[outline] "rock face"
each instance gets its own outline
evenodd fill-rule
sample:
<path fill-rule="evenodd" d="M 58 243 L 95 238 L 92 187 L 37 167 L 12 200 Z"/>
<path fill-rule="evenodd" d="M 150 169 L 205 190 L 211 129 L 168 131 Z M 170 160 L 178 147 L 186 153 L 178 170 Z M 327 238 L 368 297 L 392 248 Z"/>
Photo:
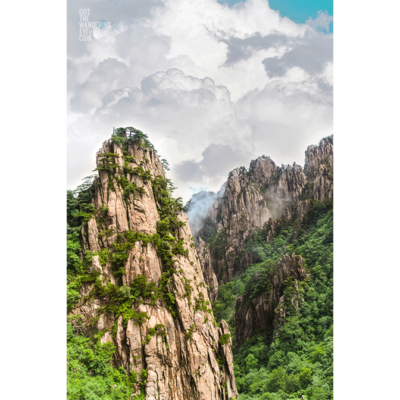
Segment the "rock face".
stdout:
<path fill-rule="evenodd" d="M 323 200 L 333 196 L 333 136 L 321 140 L 318 146 L 309 146 L 305 153 L 305 164 L 304 169 L 296 164 L 278 167 L 269 157 L 262 156 L 251 162 L 248 172 L 244 167 L 233 170 L 229 175 L 227 181 L 218 197 L 208 210 L 203 220 L 203 225 L 195 236 L 196 243 L 200 242 L 198 238 L 208 239 L 212 267 L 220 285 L 230 281 L 236 273 L 240 273 L 247 268 L 250 263 L 254 262 L 254 256 L 245 249 L 245 242 L 256 228 L 265 228 L 268 224 L 271 228 L 269 238 L 273 233 L 274 225 L 276 220 L 283 215 L 297 212 L 304 216 L 309 205 L 303 203 L 305 199 Z M 209 291 L 210 297 L 214 298 Z"/>
<path fill-rule="evenodd" d="M 270 220 L 265 224 L 265 228 L 267 232 L 266 238 L 266 242 L 269 243 L 276 234 L 277 229 L 286 221 L 297 220 L 297 226 L 293 231 L 291 235 L 290 239 L 296 239 L 298 236 L 299 229 L 303 220 L 306 216 L 310 210 L 312 205 L 310 200 L 305 200 L 290 206 L 288 206 L 280 217 L 274 220 Z"/>
<path fill-rule="evenodd" d="M 286 317 L 284 308 L 278 306 L 286 301 L 284 300 L 289 300 L 297 312 L 302 300 L 301 294 L 296 293 L 299 287 L 299 283 L 309 278 L 304 267 L 304 260 L 299 256 L 292 254 L 292 256 L 285 255 L 279 261 L 276 267 L 270 272 L 268 289 L 253 298 L 247 295 L 237 296 L 235 304 L 235 345 L 240 346 L 258 330 L 268 330 L 271 334 L 274 328 L 279 328 L 284 322 Z M 293 277 L 293 284 L 292 288 L 294 293 L 290 299 L 285 299 L 283 283 L 287 277 Z"/>
<path fill-rule="evenodd" d="M 320 144 L 317 146 L 309 146 L 306 152 L 305 167 L 305 172 L 308 178 L 309 182 L 311 182 L 313 191 L 313 198 L 319 200 L 323 200 L 327 198 L 333 197 L 333 137 L 331 136 L 321 140 Z"/>
<path fill-rule="evenodd" d="M 199 237 L 199 244 L 197 247 L 197 253 L 198 253 L 203 273 L 204 279 L 208 288 L 208 292 L 210 299 L 212 303 L 217 299 L 218 295 L 218 282 L 211 263 L 211 257 L 209 249 L 206 243 Z"/>
<path fill-rule="evenodd" d="M 81 293 L 82 298 L 69 315 L 81 320 L 80 329 L 90 336 L 102 332 L 101 343 L 112 342 L 116 347 L 114 367 L 124 367 L 127 372 L 135 371 L 140 378 L 135 389 L 136 394 L 144 391 L 146 400 L 173 400 L 193 399 L 210 400 L 238 398 L 233 371 L 233 360 L 230 344 L 218 343 L 221 335 L 230 333 L 227 324 L 221 321 L 220 329 L 214 326 L 205 279 L 213 297 L 218 285 L 209 258 L 204 258 L 203 274 L 185 213 L 173 206 L 163 184 L 164 173 L 162 164 L 153 150 L 139 142 L 120 145 L 107 140 L 97 154 L 98 178 L 94 181 L 93 204 L 96 211 L 83 229 L 84 249 L 91 251 L 92 257 L 87 280 L 82 286 Z M 141 289 L 153 281 L 151 295 L 139 297 L 125 308 L 120 306 L 125 300 L 122 293 L 133 293 L 135 287 Z M 175 214 L 167 220 L 165 216 L 167 211 Z M 144 275 L 148 282 L 139 281 Z M 115 293 L 119 293 L 118 301 L 114 299 Z M 169 231 L 163 233 L 164 225 Z M 200 247 L 200 252 L 208 250 Z"/>

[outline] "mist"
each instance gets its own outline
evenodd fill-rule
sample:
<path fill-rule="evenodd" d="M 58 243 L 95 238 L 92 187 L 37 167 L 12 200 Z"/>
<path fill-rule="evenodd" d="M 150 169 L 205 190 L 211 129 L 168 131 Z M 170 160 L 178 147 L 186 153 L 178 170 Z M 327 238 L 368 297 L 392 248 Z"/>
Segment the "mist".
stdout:
<path fill-rule="evenodd" d="M 205 217 L 208 215 L 211 208 L 218 195 L 217 193 L 210 191 L 202 191 L 193 195 L 187 203 L 185 207 L 187 216 L 189 221 L 189 224 L 193 237 L 196 237 L 198 232 L 202 228 Z"/>

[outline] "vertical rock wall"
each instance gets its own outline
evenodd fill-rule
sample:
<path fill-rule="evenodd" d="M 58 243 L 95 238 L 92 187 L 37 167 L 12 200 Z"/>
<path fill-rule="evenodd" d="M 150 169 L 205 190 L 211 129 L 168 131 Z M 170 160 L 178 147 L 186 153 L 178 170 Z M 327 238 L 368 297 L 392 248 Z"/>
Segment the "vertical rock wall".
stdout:
<path fill-rule="evenodd" d="M 220 336 L 229 332 L 226 323 L 222 322 L 220 329 L 215 326 L 204 278 L 186 216 L 181 210 L 176 212 L 178 223 L 174 229 L 160 238 L 158 234 L 166 219 L 159 218 L 165 210 L 165 194 L 156 183 L 164 178 L 163 166 L 154 151 L 138 143 L 122 146 L 107 140 L 97 154 L 98 178 L 94 183 L 93 204 L 96 211 L 82 231 L 84 249 L 92 251 L 92 259 L 88 274 L 97 280 L 83 284 L 81 291 L 82 299 L 70 314 L 80 318 L 83 330 L 90 336 L 102 331 L 102 343 L 113 342 L 117 349 L 114 359 L 115 367 L 123 366 L 128 372 L 135 371 L 140 377 L 143 371 L 147 371 L 147 379 L 142 378 L 136 385 L 135 394 L 144 389 L 146 400 L 175 400 L 192 399 L 211 400 L 237 398 L 230 344 L 219 344 Z M 143 274 L 157 287 L 164 285 L 162 295 L 136 300 L 127 310 L 111 312 L 109 307 L 113 285 L 128 291 L 132 282 Z M 172 265 L 167 267 L 163 251 L 174 252 Z M 215 280 L 209 267 L 206 271 L 207 280 Z M 109 293 L 102 296 L 98 293 Z"/>
<path fill-rule="evenodd" d="M 305 172 L 312 187 L 312 198 L 323 201 L 324 199 L 333 197 L 333 136 L 322 139 L 318 146 L 310 146 L 307 148 L 305 160 Z"/>
<path fill-rule="evenodd" d="M 197 247 L 197 252 L 198 252 L 205 281 L 207 286 L 210 299 L 212 303 L 217 299 L 218 293 L 218 281 L 214 272 L 211 261 L 211 257 L 209 249 L 206 243 L 199 237 L 199 243 Z"/>

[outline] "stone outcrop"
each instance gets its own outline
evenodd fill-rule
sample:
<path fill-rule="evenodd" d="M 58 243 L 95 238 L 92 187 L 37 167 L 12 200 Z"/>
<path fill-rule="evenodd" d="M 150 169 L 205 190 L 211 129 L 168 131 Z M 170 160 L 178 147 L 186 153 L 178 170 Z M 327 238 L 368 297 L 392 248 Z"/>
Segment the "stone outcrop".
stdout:
<path fill-rule="evenodd" d="M 318 146 L 309 146 L 306 152 L 305 165 L 305 169 L 304 169 L 308 179 L 312 186 L 312 198 L 323 201 L 322 200 L 333 197 L 333 137 L 331 136 L 321 140 Z"/>
<path fill-rule="evenodd" d="M 208 240 L 212 266 L 219 284 L 223 284 L 231 280 L 235 274 L 240 273 L 247 268 L 250 263 L 254 262 L 254 256 L 246 250 L 245 245 L 246 241 L 256 228 L 265 228 L 269 225 L 267 241 L 270 240 L 281 217 L 290 218 L 293 213 L 297 213 L 301 220 L 308 211 L 310 206 L 304 199 L 324 200 L 333 196 L 333 136 L 322 139 L 318 146 L 309 146 L 305 153 L 305 164 L 304 169 L 296 164 L 278 167 L 269 157 L 262 156 L 255 160 L 251 161 L 248 172 L 244 167 L 235 169 L 231 172 L 218 197 L 209 208 L 203 220 L 203 225 L 195 236 L 196 244 L 202 238 L 212 238 Z M 210 235 L 210 230 L 215 232 L 214 236 Z"/>
<path fill-rule="evenodd" d="M 101 343 L 112 342 L 117 348 L 113 362 L 115 367 L 124 367 L 127 372 L 135 371 L 140 378 L 142 371 L 147 371 L 147 379 L 138 381 L 134 394 L 144 389 L 146 400 L 180 400 L 187 399 L 210 400 L 238 398 L 233 371 L 233 359 L 230 345 L 218 343 L 221 335 L 229 333 L 228 325 L 222 320 L 219 328 L 215 327 L 205 282 L 209 285 L 211 296 L 215 296 L 218 284 L 212 270 L 209 256 L 204 257 L 203 272 L 200 265 L 185 212 L 176 211 L 178 224 L 161 244 L 156 241 L 161 212 L 163 191 L 153 182 L 164 177 L 163 166 L 153 149 L 141 146 L 140 142 L 123 147 L 108 140 L 97 154 L 98 178 L 94 180 L 93 204 L 96 211 L 83 230 L 84 249 L 94 252 L 88 273 L 95 274 L 97 281 L 84 283 L 80 293 L 82 298 L 70 314 L 81 321 L 78 328 L 90 336 L 102 331 Z M 174 257 L 173 270 L 164 286 L 168 292 L 151 300 L 144 298 L 134 303 L 124 313 L 133 313 L 131 318 L 104 311 L 109 299 L 96 294 L 96 285 L 104 288 L 114 285 L 127 288 L 139 276 L 144 274 L 149 282 L 154 282 L 156 287 L 161 287 L 167 268 L 160 253 L 167 248 L 169 252 L 174 245 Z M 126 256 L 119 261 L 113 258 L 117 249 L 127 243 L 124 238 L 127 233 L 134 235 L 141 234 L 126 251 Z M 147 316 L 139 321 L 138 314 Z M 119 264 L 123 270 L 115 270 Z M 169 295 L 174 300 L 167 301 Z"/>
<path fill-rule="evenodd" d="M 214 271 L 212 267 L 211 258 L 210 252 L 207 244 L 199 237 L 199 243 L 197 247 L 197 251 L 199 258 L 203 274 L 207 287 L 209 296 L 212 303 L 217 299 L 218 295 L 218 282 Z"/>
<path fill-rule="evenodd" d="M 280 259 L 275 268 L 271 271 L 268 279 L 269 283 L 267 289 L 253 298 L 245 294 L 237 297 L 235 304 L 235 319 L 234 323 L 235 327 L 235 345 L 240 346 L 258 330 L 268 331 L 272 334 L 273 330 L 283 324 L 286 317 L 284 308 L 279 306 L 286 300 L 289 300 L 295 309 L 296 313 L 303 300 L 300 294 L 296 293 L 299 286 L 299 282 L 309 278 L 304 267 L 304 261 L 301 256 L 297 256 L 293 253 L 292 256 L 285 255 Z M 294 295 L 289 299 L 285 299 L 283 283 L 287 277 L 294 277 L 293 289 Z"/>
<path fill-rule="evenodd" d="M 266 238 L 266 242 L 269 243 L 276 234 L 278 229 L 282 225 L 286 222 L 296 220 L 297 224 L 291 234 L 290 239 L 292 240 L 298 237 L 299 230 L 302 223 L 304 219 L 310 210 L 312 205 L 310 200 L 305 200 L 290 206 L 288 206 L 280 217 L 274 220 L 271 219 L 265 224 L 264 228 L 267 232 Z"/>

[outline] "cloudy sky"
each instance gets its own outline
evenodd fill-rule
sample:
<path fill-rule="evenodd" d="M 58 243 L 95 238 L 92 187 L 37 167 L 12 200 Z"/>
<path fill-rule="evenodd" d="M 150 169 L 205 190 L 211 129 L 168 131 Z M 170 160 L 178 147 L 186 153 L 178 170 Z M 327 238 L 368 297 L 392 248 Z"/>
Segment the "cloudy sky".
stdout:
<path fill-rule="evenodd" d="M 148 134 L 160 155 L 168 160 L 171 168 L 169 176 L 178 188 L 176 193 L 187 201 L 193 193 L 203 190 L 218 190 L 230 170 L 239 166 L 248 166 L 251 159 L 261 155 L 269 155 L 278 164 L 304 163 L 304 152 L 307 146 L 332 133 L 333 34 L 332 1 L 290 0 L 130 0 L 68 0 L 68 188 L 73 189 L 95 168 L 95 153 L 112 133 L 112 127 L 133 126 Z M 89 22 L 103 22 L 102 26 L 80 33 L 80 22 L 85 22 L 81 10 L 87 10 Z"/>

